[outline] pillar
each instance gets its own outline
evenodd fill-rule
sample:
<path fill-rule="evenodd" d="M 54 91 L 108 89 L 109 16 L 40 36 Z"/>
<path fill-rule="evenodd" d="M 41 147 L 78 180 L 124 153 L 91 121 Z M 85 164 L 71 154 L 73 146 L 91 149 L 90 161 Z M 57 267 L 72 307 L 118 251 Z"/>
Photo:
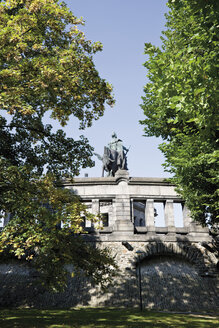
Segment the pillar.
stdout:
<path fill-rule="evenodd" d="M 131 232 L 135 231 L 134 230 L 134 226 L 132 222 L 131 221 L 131 201 L 129 196 L 124 196 L 120 195 L 115 198 L 115 202 L 114 202 L 116 218 L 115 224 L 114 226 L 116 231 Z"/>
<path fill-rule="evenodd" d="M 190 225 L 192 222 L 192 220 L 190 216 L 190 212 L 186 205 L 184 203 L 183 205 L 183 209 L 182 207 L 183 215 L 183 221 L 184 227 L 186 227 L 190 226 Z"/>
<path fill-rule="evenodd" d="M 176 228 L 175 226 L 174 215 L 173 200 L 166 200 L 165 205 L 164 214 L 166 227 L 168 228 L 168 233 L 175 232 Z"/>
<path fill-rule="evenodd" d="M 147 199 L 145 209 L 145 221 L 148 233 L 149 232 L 155 232 L 155 226 L 154 209 L 154 200 L 152 199 Z"/>
<path fill-rule="evenodd" d="M 99 214 L 99 199 L 92 199 L 92 212 L 91 210 L 92 214 L 97 215 Z M 96 225 L 92 223 L 91 225 L 92 227 Z"/>

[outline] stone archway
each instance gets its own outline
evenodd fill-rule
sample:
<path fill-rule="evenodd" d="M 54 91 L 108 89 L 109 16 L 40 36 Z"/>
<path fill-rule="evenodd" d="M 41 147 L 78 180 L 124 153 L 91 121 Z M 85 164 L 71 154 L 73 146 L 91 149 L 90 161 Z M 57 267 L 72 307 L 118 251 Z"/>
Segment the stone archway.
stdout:
<path fill-rule="evenodd" d="M 217 281 L 216 276 L 203 274 L 216 265 L 216 258 L 211 256 L 201 246 L 194 245 L 154 242 L 147 245 L 140 255 L 141 275 L 142 289 L 143 307 L 148 308 L 164 310 L 181 311 L 196 311 L 204 310 L 211 311 L 219 306 L 218 302 Z"/>
<path fill-rule="evenodd" d="M 139 250 L 141 251 L 140 258 L 140 262 L 147 258 L 150 259 L 151 257 L 163 255 L 170 256 L 176 256 L 181 258 L 194 265 L 200 274 L 207 272 L 216 270 L 217 262 L 218 261 L 215 255 L 211 253 L 205 248 L 198 244 L 193 244 L 189 242 L 177 242 L 173 243 L 158 241 L 154 241 L 146 244 L 144 248 L 140 247 L 136 247 L 135 251 Z M 137 264 L 137 259 L 136 262 Z"/>
<path fill-rule="evenodd" d="M 161 255 L 142 261 L 141 266 L 142 288 L 143 306 L 147 308 L 177 311 L 194 311 L 206 310 L 211 311 L 216 306 L 217 296 L 216 288 L 214 279 L 200 276 L 196 267 L 184 259 L 182 257 Z"/>

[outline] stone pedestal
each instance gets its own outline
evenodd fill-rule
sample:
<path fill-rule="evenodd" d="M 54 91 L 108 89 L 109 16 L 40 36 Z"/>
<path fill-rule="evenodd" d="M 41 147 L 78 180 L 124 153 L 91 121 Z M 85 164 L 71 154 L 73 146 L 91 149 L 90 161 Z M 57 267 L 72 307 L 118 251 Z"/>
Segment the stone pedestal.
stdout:
<path fill-rule="evenodd" d="M 129 172 L 127 170 L 123 170 L 119 169 L 115 174 L 115 178 L 118 179 L 120 178 L 127 179 L 127 183 L 128 182 L 129 176 Z"/>
<path fill-rule="evenodd" d="M 115 203 L 116 211 L 115 209 L 116 220 L 114 226 L 116 231 L 121 232 L 132 232 L 134 231 L 134 227 L 132 222 L 131 221 L 131 203 L 130 196 L 128 192 L 129 171 L 125 170 L 118 170 L 115 174 L 116 181 L 118 182 L 118 188 L 120 192 L 117 196 L 116 194 Z"/>

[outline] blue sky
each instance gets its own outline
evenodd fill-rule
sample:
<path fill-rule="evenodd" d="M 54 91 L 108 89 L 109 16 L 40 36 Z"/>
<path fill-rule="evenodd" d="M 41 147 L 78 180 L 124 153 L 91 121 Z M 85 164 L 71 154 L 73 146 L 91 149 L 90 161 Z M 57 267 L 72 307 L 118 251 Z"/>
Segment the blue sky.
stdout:
<path fill-rule="evenodd" d="M 75 119 L 71 119 L 65 130 L 68 136 L 76 137 L 83 134 L 87 137 L 97 153 L 102 155 L 104 147 L 110 141 L 112 132 L 116 132 L 119 138 L 123 140 L 125 146 L 130 148 L 128 155 L 128 165 L 130 176 L 139 177 L 161 177 L 170 176 L 163 169 L 161 165 L 164 161 L 164 157 L 157 148 L 161 140 L 154 138 L 143 137 L 143 126 L 139 124 L 139 119 L 145 119 L 140 105 L 142 102 L 141 97 L 144 95 L 143 88 L 147 81 L 146 75 L 147 73 L 146 69 L 143 65 L 146 59 L 144 52 L 144 43 L 149 42 L 157 46 L 161 45 L 161 31 L 164 30 L 165 20 L 164 13 L 168 11 L 165 0 L 112 0 L 108 1 L 104 0 L 85 0 L 75 1 L 65 0 L 66 4 L 77 17 L 83 17 L 85 21 L 85 25 L 82 29 L 85 33 L 87 39 L 94 41 L 101 41 L 103 44 L 103 51 L 94 57 L 94 61 L 101 76 L 113 85 L 116 103 L 113 109 L 107 107 L 104 116 L 97 121 L 94 122 L 92 127 L 82 131 L 78 131 L 78 123 Z M 101 162 L 95 157 L 96 166 L 90 169 L 82 169 L 81 176 L 88 172 L 90 177 L 96 177 L 101 176 Z"/>

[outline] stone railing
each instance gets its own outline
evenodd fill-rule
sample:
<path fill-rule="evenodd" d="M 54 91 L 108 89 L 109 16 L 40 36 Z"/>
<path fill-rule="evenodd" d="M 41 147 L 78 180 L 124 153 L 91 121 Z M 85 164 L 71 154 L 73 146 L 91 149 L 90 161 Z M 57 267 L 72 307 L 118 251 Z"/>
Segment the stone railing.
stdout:
<path fill-rule="evenodd" d="M 74 182 L 65 181 L 64 186 L 80 196 L 81 200 L 86 204 L 88 211 L 94 214 L 100 215 L 101 219 L 100 225 L 103 229 L 95 229 L 95 225 L 88 221 L 84 217 L 84 226 L 86 231 L 92 234 L 98 234 L 103 238 L 114 239 L 139 239 L 148 240 L 152 238 L 159 238 L 173 241 L 179 237 L 189 238 L 190 241 L 204 241 L 208 240 L 209 230 L 193 222 L 186 206 L 175 190 L 175 186 L 161 178 L 143 178 L 129 177 L 128 171 L 119 170 L 114 177 L 92 178 L 75 178 Z M 161 204 L 161 210 L 163 213 L 163 226 L 159 225 L 156 221 L 157 213 L 156 205 Z M 180 213 L 174 213 L 174 205 L 180 205 L 182 220 L 180 227 L 176 224 L 179 220 Z M 0 229 L 6 225 L 10 219 L 10 215 L 7 215 L 2 221 Z"/>
<path fill-rule="evenodd" d="M 180 236 L 192 240 L 205 240 L 209 234 L 208 228 L 204 228 L 193 222 L 183 201 L 176 192 L 174 185 L 160 178 L 135 178 L 129 177 L 128 171 L 119 170 L 114 177 L 94 178 L 76 178 L 73 184 L 65 180 L 64 187 L 73 190 L 87 206 L 89 211 L 94 214 L 100 214 L 102 217 L 102 229 L 97 232 L 90 222 L 85 222 L 85 227 L 88 232 L 101 234 L 103 239 L 105 234 L 109 238 L 139 238 L 148 239 L 154 237 L 159 238 L 163 238 L 167 235 L 171 240 Z M 165 225 L 161 226 L 156 224 L 156 217 L 157 215 L 156 204 L 162 204 Z M 181 214 L 182 218 L 181 227 L 177 226 L 178 217 L 174 213 L 174 208 L 175 204 L 181 204 Z"/>

